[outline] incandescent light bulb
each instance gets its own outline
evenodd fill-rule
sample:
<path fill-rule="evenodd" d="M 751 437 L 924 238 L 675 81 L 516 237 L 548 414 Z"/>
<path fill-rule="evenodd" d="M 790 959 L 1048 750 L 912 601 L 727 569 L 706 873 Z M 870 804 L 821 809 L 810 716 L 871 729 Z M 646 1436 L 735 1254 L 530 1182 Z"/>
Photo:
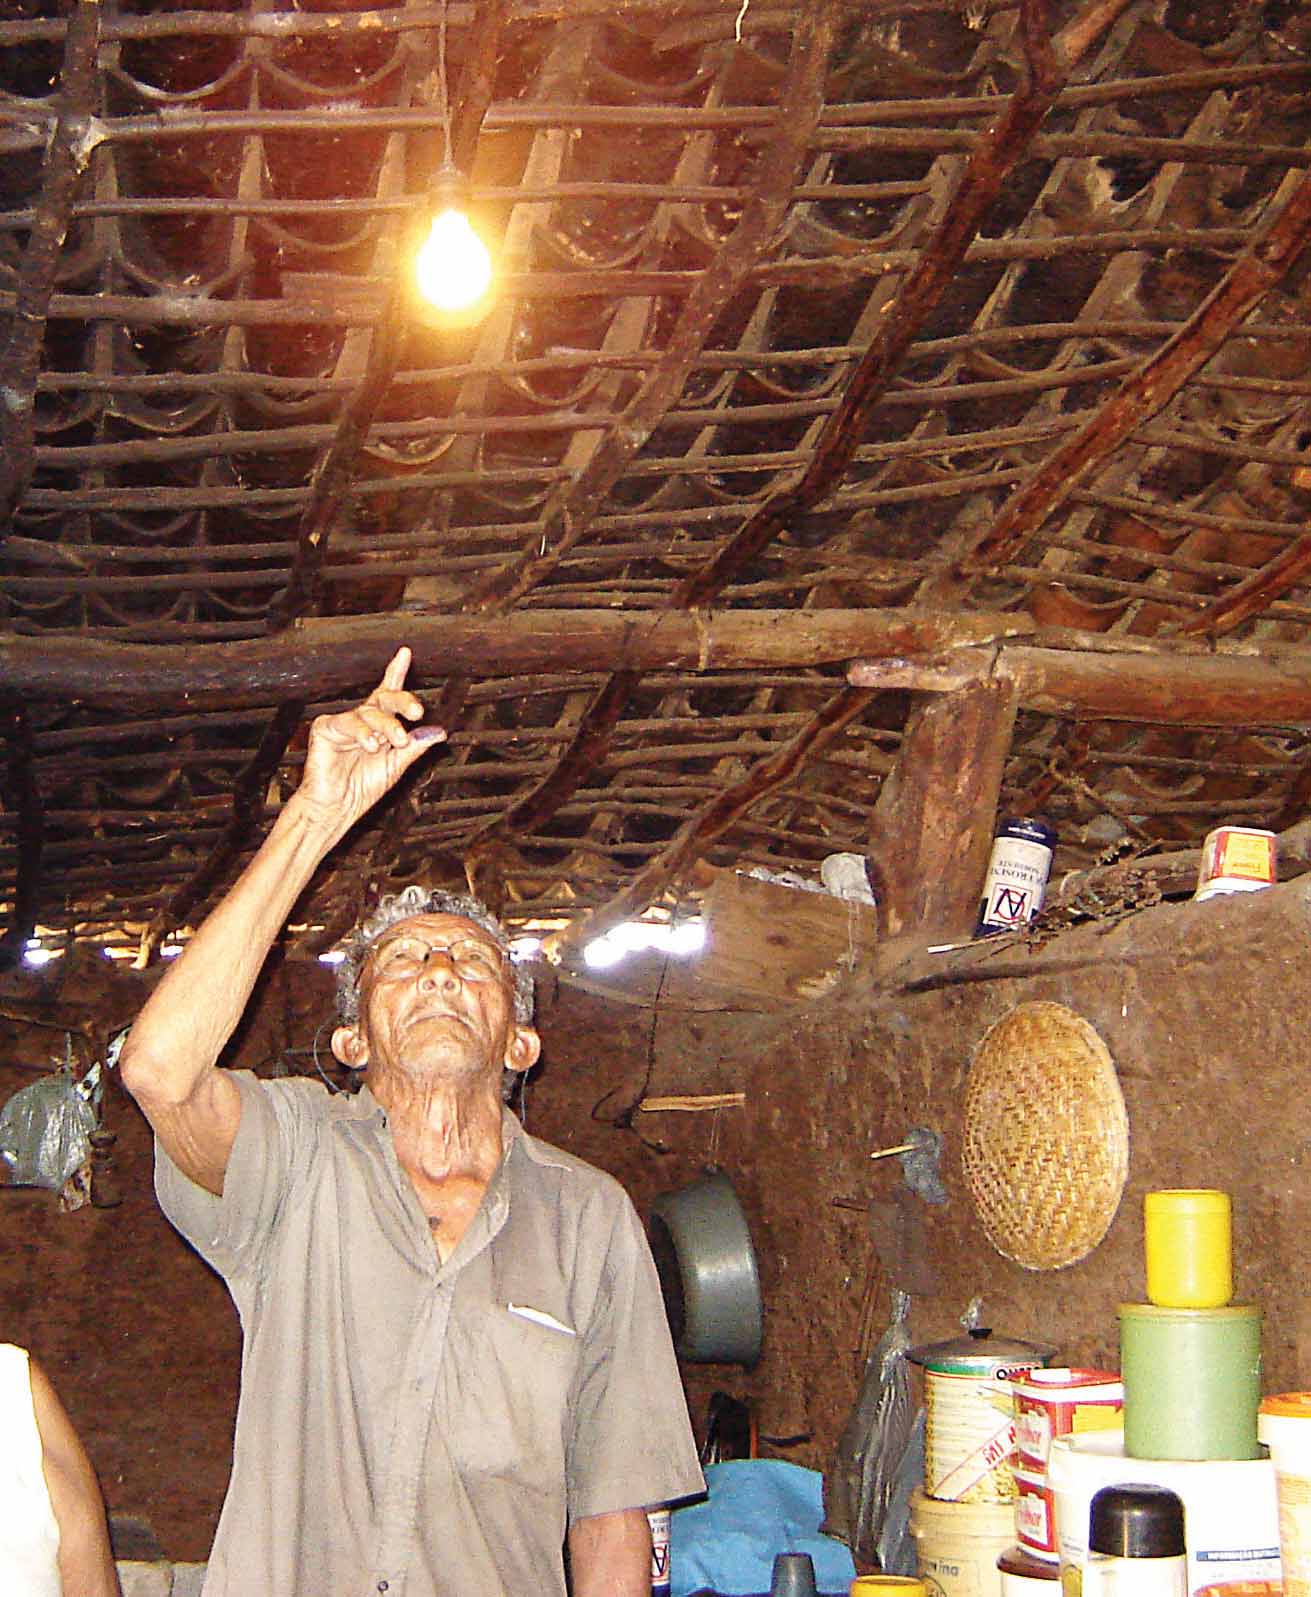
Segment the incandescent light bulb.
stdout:
<path fill-rule="evenodd" d="M 429 235 L 415 256 L 415 273 L 419 290 L 428 301 L 440 310 L 451 312 L 470 309 L 487 291 L 492 279 L 491 255 L 463 212 L 454 208 L 446 208 L 435 214 Z"/>

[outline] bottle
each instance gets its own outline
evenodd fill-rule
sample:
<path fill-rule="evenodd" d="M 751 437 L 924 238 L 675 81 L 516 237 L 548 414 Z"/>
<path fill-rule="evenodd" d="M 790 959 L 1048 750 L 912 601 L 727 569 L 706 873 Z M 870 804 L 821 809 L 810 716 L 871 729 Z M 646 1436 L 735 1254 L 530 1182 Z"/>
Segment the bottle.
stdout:
<path fill-rule="evenodd" d="M 1083 1597 L 1188 1597 L 1183 1501 L 1172 1491 L 1158 1485 L 1124 1484 L 1103 1487 L 1094 1494 L 1090 1508 L 1089 1554 L 1083 1577 Z"/>
<path fill-rule="evenodd" d="M 670 1539 L 670 1510 L 666 1505 L 647 1509 L 647 1517 L 651 1535 L 652 1550 L 651 1559 L 651 1597 L 670 1597 L 671 1588 Z"/>
<path fill-rule="evenodd" d="M 1004 820 L 995 838 L 982 892 L 976 935 L 983 936 L 1014 930 L 1030 921 L 1041 910 L 1056 840 L 1056 833 L 1041 821 L 1029 818 Z"/>

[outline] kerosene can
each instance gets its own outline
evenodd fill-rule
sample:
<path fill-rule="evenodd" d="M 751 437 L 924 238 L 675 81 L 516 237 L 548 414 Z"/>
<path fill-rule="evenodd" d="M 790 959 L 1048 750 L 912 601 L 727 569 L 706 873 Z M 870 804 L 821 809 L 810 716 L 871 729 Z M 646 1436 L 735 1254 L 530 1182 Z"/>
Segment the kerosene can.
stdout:
<path fill-rule="evenodd" d="M 1031 920 L 1041 910 L 1056 840 L 1056 833 L 1043 822 L 1032 818 L 1016 818 L 1003 821 L 995 838 L 982 894 L 976 935 L 987 935 L 1016 929 Z"/>
<path fill-rule="evenodd" d="M 670 1544 L 670 1511 L 668 1507 L 656 1507 L 646 1511 L 650 1528 L 652 1548 L 651 1575 L 651 1597 L 670 1597 L 671 1589 Z"/>

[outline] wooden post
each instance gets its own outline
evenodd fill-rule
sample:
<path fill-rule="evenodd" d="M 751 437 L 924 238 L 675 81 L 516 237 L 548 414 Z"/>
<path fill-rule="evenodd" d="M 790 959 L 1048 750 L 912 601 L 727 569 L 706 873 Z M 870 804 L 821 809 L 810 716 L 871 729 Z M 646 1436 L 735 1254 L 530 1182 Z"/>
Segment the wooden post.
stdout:
<path fill-rule="evenodd" d="M 1003 679 L 975 682 L 943 694 L 927 697 L 912 708 L 897 765 L 880 792 L 871 829 L 871 867 L 885 940 L 911 935 L 949 940 L 972 934 L 996 819 L 1003 768 L 1014 728 L 1016 701 L 1014 686 Z"/>

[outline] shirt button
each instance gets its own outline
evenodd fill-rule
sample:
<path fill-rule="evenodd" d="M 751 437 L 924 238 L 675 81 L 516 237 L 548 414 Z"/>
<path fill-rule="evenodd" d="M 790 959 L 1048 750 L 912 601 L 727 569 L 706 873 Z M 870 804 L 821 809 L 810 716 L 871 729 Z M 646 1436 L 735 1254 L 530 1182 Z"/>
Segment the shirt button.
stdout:
<path fill-rule="evenodd" d="M 389 1585 L 388 1581 L 384 1579 L 379 1581 L 377 1584 L 377 1591 L 380 1593 L 385 1593 L 389 1590 Z"/>

